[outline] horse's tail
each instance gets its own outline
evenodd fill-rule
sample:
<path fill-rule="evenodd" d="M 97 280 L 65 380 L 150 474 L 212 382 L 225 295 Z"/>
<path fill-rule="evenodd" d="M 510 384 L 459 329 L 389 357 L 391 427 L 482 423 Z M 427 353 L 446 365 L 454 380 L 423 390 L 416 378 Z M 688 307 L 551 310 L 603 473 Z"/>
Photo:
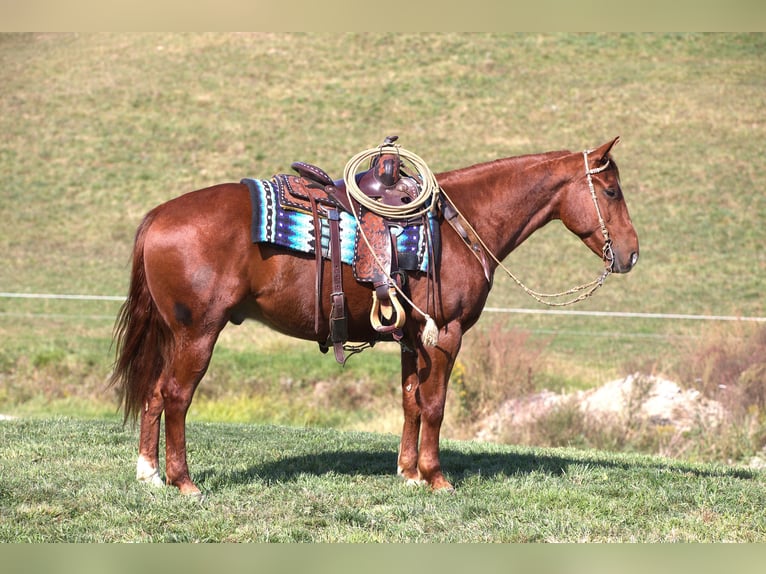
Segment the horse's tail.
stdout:
<path fill-rule="evenodd" d="M 131 279 L 128 297 L 122 306 L 114 328 L 114 340 L 116 344 L 116 358 L 109 384 L 117 389 L 124 412 L 124 422 L 131 418 L 134 422 L 152 393 L 169 355 L 172 338 L 168 327 L 162 318 L 149 290 L 146 280 L 144 252 L 145 236 L 157 212 L 151 211 L 143 220 L 136 233 L 132 261 Z"/>

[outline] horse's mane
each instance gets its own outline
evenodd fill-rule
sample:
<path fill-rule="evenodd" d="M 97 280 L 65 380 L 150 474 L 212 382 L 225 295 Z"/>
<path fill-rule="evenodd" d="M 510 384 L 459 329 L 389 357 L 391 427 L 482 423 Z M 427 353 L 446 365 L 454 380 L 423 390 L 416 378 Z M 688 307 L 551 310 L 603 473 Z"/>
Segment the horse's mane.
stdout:
<path fill-rule="evenodd" d="M 520 170 L 538 166 L 542 164 L 557 161 L 566 156 L 582 152 L 574 152 L 567 150 L 557 150 L 548 152 L 507 157 L 479 163 L 466 167 L 446 171 L 436 175 L 438 182 L 448 185 L 451 178 L 458 177 L 480 178 L 484 175 L 506 169 L 515 169 Z M 610 153 L 607 157 L 614 167 L 618 180 L 620 179 L 619 168 Z M 582 174 L 584 175 L 584 166 Z"/>
<path fill-rule="evenodd" d="M 438 181 L 447 185 L 452 178 L 458 177 L 477 178 L 481 178 L 485 175 L 493 174 L 500 170 L 514 169 L 519 170 L 526 169 L 547 162 L 557 160 L 566 155 L 572 154 L 568 151 L 556 151 L 551 152 L 532 154 L 527 154 L 497 159 L 479 163 L 469 166 L 455 169 L 443 172 L 436 175 Z"/>

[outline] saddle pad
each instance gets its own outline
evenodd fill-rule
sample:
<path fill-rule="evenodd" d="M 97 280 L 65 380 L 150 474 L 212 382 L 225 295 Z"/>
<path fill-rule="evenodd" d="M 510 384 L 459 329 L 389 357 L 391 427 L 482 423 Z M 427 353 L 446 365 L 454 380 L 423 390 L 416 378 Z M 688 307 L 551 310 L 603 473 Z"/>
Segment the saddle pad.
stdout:
<path fill-rule="evenodd" d="M 275 181 L 252 179 L 242 179 L 250 191 L 252 207 L 251 240 L 255 243 L 268 243 L 311 254 L 315 253 L 315 233 L 313 216 L 305 213 L 283 208 L 278 201 L 278 187 Z M 400 260 L 400 267 L 404 269 L 424 272 L 428 271 L 428 253 L 426 237 L 421 225 L 411 225 L 403 228 L 396 241 L 397 252 Z M 340 212 L 341 261 L 349 265 L 353 265 L 357 225 L 355 218 L 350 213 Z M 329 259 L 330 230 L 328 221 L 320 217 L 320 243 L 323 257 Z M 435 222 L 430 220 L 431 229 L 435 227 Z M 411 261 L 413 265 L 404 265 Z"/>

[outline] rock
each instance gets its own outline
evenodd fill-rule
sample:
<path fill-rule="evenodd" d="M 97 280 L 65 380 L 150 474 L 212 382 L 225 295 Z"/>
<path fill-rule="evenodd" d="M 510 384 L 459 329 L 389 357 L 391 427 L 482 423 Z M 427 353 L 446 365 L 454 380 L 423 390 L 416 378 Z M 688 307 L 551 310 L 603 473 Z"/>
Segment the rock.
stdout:
<path fill-rule="evenodd" d="M 706 399 L 697 391 L 693 389 L 683 390 L 677 383 L 660 377 L 633 374 L 621 379 L 612 381 L 594 390 L 580 392 L 578 398 L 582 411 L 593 416 L 606 415 L 616 416 L 621 420 L 643 420 L 655 425 L 672 426 L 680 430 L 687 430 L 699 423 L 714 425 L 723 417 L 723 409 L 720 403 Z"/>
<path fill-rule="evenodd" d="M 672 427 L 675 432 L 682 432 L 700 424 L 715 426 L 723 419 L 724 411 L 720 403 L 704 398 L 698 391 L 691 389 L 684 390 L 677 383 L 660 377 L 643 375 L 637 373 L 605 384 L 595 389 L 568 394 L 560 394 L 545 390 L 534 394 L 506 401 L 493 413 L 480 422 L 475 438 L 490 441 L 500 439 L 509 428 L 531 425 L 537 420 L 550 413 L 552 409 L 565 403 L 577 405 L 586 417 L 596 424 L 608 420 L 619 423 L 644 424 Z"/>

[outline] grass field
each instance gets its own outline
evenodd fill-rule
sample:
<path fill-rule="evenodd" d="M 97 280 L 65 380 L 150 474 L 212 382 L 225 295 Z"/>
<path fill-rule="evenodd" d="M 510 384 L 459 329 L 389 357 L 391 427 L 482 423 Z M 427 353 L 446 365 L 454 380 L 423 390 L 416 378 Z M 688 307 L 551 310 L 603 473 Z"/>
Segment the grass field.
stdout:
<path fill-rule="evenodd" d="M 628 276 L 610 278 L 603 290 L 577 310 L 766 316 L 765 194 L 766 36 L 762 34 L 259 34 L 1 34 L 0 48 L 0 293 L 125 294 L 133 234 L 144 212 L 178 194 L 216 183 L 289 171 L 292 160 L 311 161 L 339 178 L 347 158 L 394 133 L 437 172 L 501 157 L 541 151 L 594 147 L 619 134 L 622 139 L 614 152 L 641 247 L 640 265 Z M 394 433 L 400 425 L 396 347 L 382 345 L 340 368 L 312 344 L 287 339 L 253 323 L 225 330 L 189 417 L 201 430 L 214 421 L 327 427 Z M 134 458 L 134 438 L 104 429 L 119 418 L 114 397 L 105 388 L 112 360 L 109 341 L 119 302 L 0 298 L 0 411 L 31 420 L 2 427 L 11 437 L 27 424 L 45 438 L 47 417 L 62 415 L 108 423 L 51 422 L 56 433 L 95 432 L 121 462 Z M 500 327 L 530 334 L 529 344 L 541 348 L 534 370 L 536 388 L 582 389 L 634 371 L 664 373 L 690 386 L 705 377 L 704 344 L 727 346 L 759 336 L 749 325 L 696 321 L 486 313 L 476 328 L 479 333 Z M 538 232 L 504 262 L 528 284 L 539 290 L 559 290 L 595 277 L 601 263 L 561 226 L 555 223 Z M 593 463 L 567 452 L 595 490 L 586 493 L 619 515 L 627 510 L 598 486 L 602 470 L 608 482 L 633 480 L 629 463 Z M 723 539 L 730 511 L 716 510 L 709 533 L 693 530 L 678 511 L 644 539 Z M 489 482 L 458 474 L 464 489 L 512 490 L 534 487 L 538 471 L 507 478 L 496 467 Z M 511 281 L 498 274 L 488 306 L 537 308 Z M 378 466 L 359 480 L 385 481 L 404 508 L 451 504 L 390 485 Z M 214 491 L 231 485 L 207 453 L 204 483 Z M 373 516 L 349 517 L 343 529 L 305 536 L 354 538 L 354 521 L 369 525 Z M 609 539 L 595 522 L 587 532 L 569 525 L 561 539 Z M 134 500 L 157 496 L 163 505 L 187 504 L 137 489 L 126 476 L 122 489 Z M 644 495 L 667 475 L 642 461 Z M 510 530 L 512 539 L 553 539 L 552 530 Z M 764 525 L 757 521 L 732 535 L 736 539 L 760 539 Z M 307 529 L 297 518 L 274 538 L 300 538 Z M 562 489 L 570 475 L 547 468 L 542 477 Z M 635 516 L 635 526 L 619 529 L 614 538 L 631 538 L 644 518 Z M 258 428 L 215 427 L 215 433 L 262 433 Z M 127 538 L 164 539 L 159 531 L 134 532 Z M 251 490 L 261 475 L 257 472 L 233 488 Z M 332 476 L 325 487 L 331 491 L 354 475 Z M 460 436 L 458 424 L 448 413 L 446 436 Z M 474 513 L 463 506 L 437 520 Z M 302 474 L 294 475 L 286 489 L 301 489 Z M 33 523 L 46 513 L 29 501 Z M 269 532 L 248 532 L 242 536 L 269 540 Z M 364 437 L 364 441 L 384 441 L 390 451 L 391 438 Z M 696 493 L 683 503 L 699 509 Z M 206 538 L 185 530 L 181 539 Z M 720 488 L 702 480 L 694 488 Z M 465 352 L 479 337 L 469 333 Z M 520 517 L 501 513 L 509 524 Z M 476 447 L 454 444 L 455 452 Z M 308 481 L 327 479 L 322 471 Z M 123 520 L 131 515 L 111 508 Z M 740 484 L 762 484 L 755 477 Z"/>
<path fill-rule="evenodd" d="M 0 459 L 3 471 L 0 495 L 0 542 L 610 542 L 763 542 L 766 538 L 764 474 L 716 465 L 695 465 L 642 456 L 577 451 L 573 449 L 542 449 L 447 441 L 443 446 L 442 460 L 458 489 L 455 495 L 437 495 L 408 486 L 394 475 L 398 438 L 392 435 L 214 423 L 195 423 L 190 426 L 189 454 L 207 498 L 200 501 L 178 496 L 174 489 L 153 489 L 134 481 L 133 435 L 114 423 L 56 418 L 39 421 L 0 421 Z"/>

